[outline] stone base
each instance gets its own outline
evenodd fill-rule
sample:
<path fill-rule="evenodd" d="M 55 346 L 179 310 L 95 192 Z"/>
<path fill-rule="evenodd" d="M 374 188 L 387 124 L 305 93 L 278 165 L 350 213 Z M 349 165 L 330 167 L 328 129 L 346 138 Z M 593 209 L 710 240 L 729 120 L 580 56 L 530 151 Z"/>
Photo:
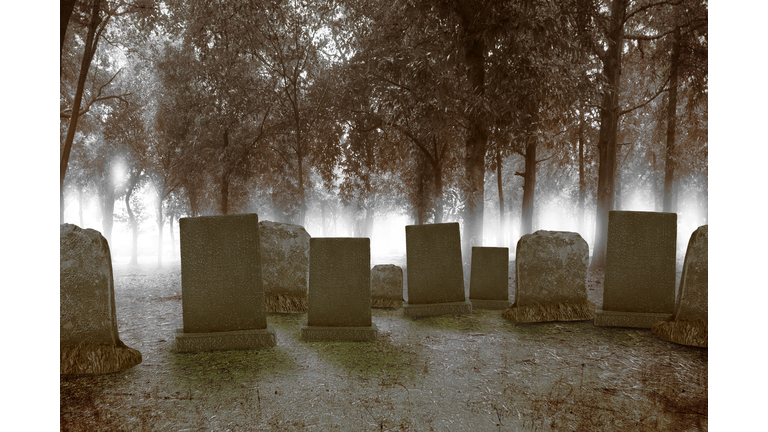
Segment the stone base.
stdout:
<path fill-rule="evenodd" d="M 373 322 L 370 327 L 332 327 L 308 326 L 305 320 L 300 327 L 302 340 L 331 340 L 354 341 L 369 341 L 378 339 L 378 329 Z"/>
<path fill-rule="evenodd" d="M 652 328 L 652 332 L 661 338 L 679 344 L 707 348 L 708 346 L 708 322 L 704 321 L 661 321 L 654 324 Z"/>
<path fill-rule="evenodd" d="M 609 311 L 598 309 L 596 311 L 594 323 L 597 326 L 620 327 L 645 328 L 650 329 L 657 321 L 665 321 L 671 319 L 673 313 L 649 313 L 631 312 Z"/>
<path fill-rule="evenodd" d="M 266 329 L 240 330 L 236 331 L 201 333 L 184 333 L 183 329 L 177 329 L 176 333 L 176 351 L 181 352 L 222 350 L 241 349 L 249 349 L 263 347 L 272 347 L 276 345 L 276 334 L 270 323 Z"/>
<path fill-rule="evenodd" d="M 521 305 L 522 306 L 513 305 L 502 313 L 502 317 L 510 321 L 527 323 L 536 322 L 571 321 L 592 320 L 595 316 L 595 304 L 588 300 L 578 302 L 540 303 Z"/>
<path fill-rule="evenodd" d="M 265 292 L 265 309 L 267 313 L 307 313 L 308 307 L 308 298 L 307 294 L 303 294 L 283 293 L 281 294 Z"/>
<path fill-rule="evenodd" d="M 469 298 L 473 309 L 482 309 L 501 310 L 509 308 L 511 305 L 509 300 L 493 300 L 479 299 L 475 299 Z"/>
<path fill-rule="evenodd" d="M 142 355 L 138 350 L 125 346 L 121 341 L 117 346 L 83 343 L 75 345 L 66 345 L 60 346 L 60 375 L 105 374 L 119 372 L 140 364 L 142 360 Z"/>
<path fill-rule="evenodd" d="M 461 302 L 436 303 L 420 304 L 410 304 L 407 302 L 403 302 L 404 316 L 409 317 L 418 317 L 444 315 L 465 314 L 472 314 L 472 303 L 468 300 Z"/>
<path fill-rule="evenodd" d="M 372 297 L 371 302 L 371 307 L 384 308 L 401 308 L 403 305 L 403 299 L 383 298 Z"/>

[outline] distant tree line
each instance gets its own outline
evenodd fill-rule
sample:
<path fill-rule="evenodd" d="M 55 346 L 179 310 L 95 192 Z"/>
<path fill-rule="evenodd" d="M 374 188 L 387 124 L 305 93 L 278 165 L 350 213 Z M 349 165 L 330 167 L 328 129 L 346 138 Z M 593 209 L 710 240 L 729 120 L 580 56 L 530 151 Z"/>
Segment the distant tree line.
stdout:
<path fill-rule="evenodd" d="M 576 215 L 581 233 L 594 213 L 593 267 L 604 266 L 608 210 L 621 209 L 629 191 L 648 190 L 658 211 L 676 211 L 680 198 L 701 202 L 706 215 L 707 178 L 708 6 L 703 0 L 567 0 L 562 2 L 454 0 L 409 1 L 331 0 L 192 1 L 188 0 L 61 0 L 61 221 L 69 195 L 81 205 L 87 195 L 99 201 L 104 236 L 110 239 L 116 202 L 122 201 L 136 242 L 139 218 L 134 193 L 147 184 L 155 190 L 155 218 L 160 232 L 177 217 L 255 211 L 279 220 L 306 225 L 309 214 L 318 217 L 325 233 L 343 212 L 353 217 L 356 235 L 370 236 L 378 213 L 404 212 L 417 224 L 460 221 L 465 250 L 483 243 L 483 220 L 498 220 L 499 245 L 512 245 L 512 221 L 519 221 L 519 235 L 534 232 L 541 203 L 555 201 L 564 213 Z"/>

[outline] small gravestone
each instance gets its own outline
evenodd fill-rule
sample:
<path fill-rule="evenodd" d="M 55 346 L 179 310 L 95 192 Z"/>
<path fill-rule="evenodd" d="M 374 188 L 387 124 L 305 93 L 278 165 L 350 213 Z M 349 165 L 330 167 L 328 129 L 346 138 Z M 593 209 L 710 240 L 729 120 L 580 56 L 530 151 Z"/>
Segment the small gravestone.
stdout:
<path fill-rule="evenodd" d="M 454 223 L 435 224 L 406 226 L 407 280 L 408 301 L 403 304 L 404 315 L 412 317 L 472 313 L 472 305 L 465 297 L 459 223 Z"/>
<path fill-rule="evenodd" d="M 183 328 L 177 330 L 177 351 L 244 349 L 276 345 L 275 331 L 266 322 L 259 253 L 259 233 L 258 216 L 254 214 L 233 215 L 184 218 L 179 219 L 181 263 Z"/>
<path fill-rule="evenodd" d="M 596 312 L 595 325 L 621 327 L 651 328 L 655 322 L 670 319 L 674 310 L 677 214 L 671 213 L 621 211 L 610 211 L 609 218 L 603 300 L 602 309 Z"/>
<path fill-rule="evenodd" d="M 310 267 L 307 321 L 301 324 L 301 337 L 305 340 L 374 340 L 378 338 L 378 331 L 371 317 L 370 238 L 311 238 L 310 243 Z"/>
<path fill-rule="evenodd" d="M 259 224 L 260 256 L 261 260 L 262 278 L 265 296 L 266 312 L 289 313 L 307 313 L 307 295 L 309 271 L 309 250 L 310 236 L 303 226 L 262 220 Z"/>
<path fill-rule="evenodd" d="M 469 298 L 473 308 L 494 309 L 505 309 L 509 307 L 509 249 L 504 247 L 472 247 L 470 282 L 470 293 Z"/>
<path fill-rule="evenodd" d="M 83 229 L 73 224 L 61 224 L 60 229 L 60 374 L 100 374 L 118 372 L 132 367 L 142 362 L 142 356 L 140 352 L 125 345 L 120 339 L 118 334 L 114 293 L 114 283 L 110 250 L 106 239 L 97 230 Z"/>
<path fill-rule="evenodd" d="M 403 272 L 400 267 L 392 264 L 376 265 L 371 270 L 371 287 L 372 307 L 398 308 L 402 307 L 403 299 Z"/>
<path fill-rule="evenodd" d="M 593 319 L 595 315 L 595 304 L 588 300 L 586 287 L 589 258 L 588 244 L 578 233 L 546 231 L 541 230 L 532 234 L 524 235 L 518 242 L 516 250 L 516 280 L 515 303 L 501 314 L 505 319 L 516 322 L 573 321 Z"/>
<path fill-rule="evenodd" d="M 656 322 L 652 328 L 653 333 L 666 340 L 681 344 L 702 347 L 708 347 L 708 224 L 698 228 L 691 236 L 686 253 L 677 297 L 675 313 L 671 320 Z"/>

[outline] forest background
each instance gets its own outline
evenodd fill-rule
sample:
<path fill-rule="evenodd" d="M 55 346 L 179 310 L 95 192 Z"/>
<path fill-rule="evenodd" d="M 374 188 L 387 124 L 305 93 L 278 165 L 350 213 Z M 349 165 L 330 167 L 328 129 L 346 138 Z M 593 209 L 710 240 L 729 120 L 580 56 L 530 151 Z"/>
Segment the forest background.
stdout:
<path fill-rule="evenodd" d="M 3 220 L 9 233 L 6 250 L 13 255 L 3 260 L 4 274 L 11 274 L 9 289 L 6 304 L 27 306 L 4 317 L 7 328 L 16 329 L 29 323 L 29 331 L 12 331 L 8 343 L 21 348 L 26 354 L 10 356 L 3 361 L 7 370 L 22 370 L 12 384 L 18 403 L 5 405 L 4 410 L 9 423 L 29 424 L 31 419 L 43 422 L 55 422 L 58 405 L 55 383 L 56 321 L 59 301 L 54 294 L 42 300 L 35 288 L 43 286 L 44 293 L 53 293 L 57 253 L 53 220 L 59 213 L 59 190 L 54 186 L 52 175 L 59 160 L 54 152 L 34 149 L 37 143 L 52 142 L 60 133 L 59 128 L 46 120 L 42 124 L 34 113 L 43 112 L 46 119 L 61 107 L 54 99 L 59 82 L 55 77 L 57 67 L 53 41 L 57 39 L 58 14 L 54 10 L 36 14 L 39 30 L 31 33 L 29 21 L 4 27 L 8 61 L 4 74 L 6 79 L 4 120 L 7 137 L 6 169 L 2 172 L 7 196 Z M 727 5 L 712 5 L 711 13 L 717 37 L 713 38 L 712 81 L 716 83 L 711 104 L 713 112 L 708 134 L 717 145 L 713 147 L 709 215 L 720 228 L 713 231 L 712 257 L 717 261 L 716 267 L 730 270 L 713 272 L 713 287 L 728 287 L 728 296 L 713 290 L 711 304 L 713 320 L 713 372 L 712 381 L 714 409 L 710 420 L 718 424 L 721 417 L 738 404 L 738 416 L 728 416 L 727 425 L 749 424 L 751 417 L 744 413 L 759 414 L 758 399 L 740 385 L 763 377 L 759 352 L 752 353 L 750 332 L 736 329 L 757 328 L 745 320 L 744 304 L 761 304 L 763 294 L 756 289 L 761 285 L 750 278 L 749 270 L 759 268 L 761 255 L 731 235 L 747 237 L 750 245 L 760 241 L 759 222 L 763 218 L 759 178 L 765 153 L 753 128 L 761 123 L 763 91 L 759 52 L 751 41 L 759 40 L 761 7 L 753 5 L 735 6 L 732 2 Z M 717 331 L 717 325 L 732 320 L 739 322 L 731 332 Z M 27 16 L 19 5 L 12 5 L 10 16 Z M 734 351 L 738 353 L 740 367 L 734 370 L 731 362 Z M 20 35 L 26 35 L 22 42 L 12 43 Z M 718 371 L 728 370 L 727 377 L 719 375 Z M 20 184 L 13 188 L 11 180 Z M 743 397 L 730 398 L 735 393 Z"/>

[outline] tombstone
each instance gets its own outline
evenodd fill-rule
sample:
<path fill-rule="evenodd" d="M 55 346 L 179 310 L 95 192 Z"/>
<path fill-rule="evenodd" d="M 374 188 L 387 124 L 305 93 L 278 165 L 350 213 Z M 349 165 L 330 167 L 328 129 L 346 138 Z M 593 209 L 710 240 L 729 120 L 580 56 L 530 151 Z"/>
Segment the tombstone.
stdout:
<path fill-rule="evenodd" d="M 60 229 L 60 374 L 101 374 L 118 372 L 132 367 L 142 362 L 142 354 L 135 349 L 127 347 L 120 339 L 118 334 L 114 293 L 114 283 L 110 250 L 107 240 L 97 231 L 92 229 L 83 229 L 73 224 L 61 224 Z"/>
<path fill-rule="evenodd" d="M 310 243 L 310 266 L 307 320 L 300 325 L 301 337 L 305 340 L 374 340 L 378 338 L 378 331 L 371 317 L 370 238 L 311 238 Z"/>
<path fill-rule="evenodd" d="M 666 340 L 680 344 L 702 347 L 708 347 L 708 224 L 698 228 L 692 235 L 688 244 L 678 291 L 674 315 L 671 320 L 658 322 L 653 325 L 652 330 L 654 334 Z"/>
<path fill-rule="evenodd" d="M 516 250 L 516 280 L 515 303 L 501 314 L 505 319 L 516 322 L 574 321 L 594 319 L 595 314 L 595 304 L 588 300 L 586 284 L 589 260 L 589 248 L 587 242 L 577 233 L 540 230 L 532 234 L 524 235 L 518 242 Z"/>
<path fill-rule="evenodd" d="M 509 307 L 509 250 L 505 247 L 472 247 L 470 281 L 470 293 L 469 298 L 473 309 L 479 308 L 486 309 L 505 309 Z"/>
<path fill-rule="evenodd" d="M 651 328 L 655 322 L 669 319 L 674 311 L 675 291 L 677 215 L 672 213 L 622 211 L 610 211 L 609 217 L 603 299 L 602 309 L 596 310 L 595 325 L 621 327 Z"/>
<path fill-rule="evenodd" d="M 435 224 L 406 226 L 407 278 L 408 301 L 403 304 L 404 315 L 412 317 L 472 313 L 472 305 L 465 296 L 459 224 L 454 223 Z"/>
<path fill-rule="evenodd" d="M 276 345 L 275 332 L 266 320 L 259 251 L 260 247 L 258 218 L 256 214 L 230 215 L 183 218 L 179 220 L 180 238 L 183 329 L 177 329 L 177 350 L 182 352 L 210 350 L 245 349 Z"/>
<path fill-rule="evenodd" d="M 398 308 L 402 307 L 403 301 L 403 272 L 400 267 L 392 264 L 376 265 L 371 270 L 371 287 L 372 307 L 394 308 Z"/>
<path fill-rule="evenodd" d="M 310 236 L 303 226 L 262 220 L 259 224 L 259 232 L 262 278 L 265 296 L 266 312 L 289 313 L 307 313 L 307 292 L 309 273 L 309 250 Z"/>

